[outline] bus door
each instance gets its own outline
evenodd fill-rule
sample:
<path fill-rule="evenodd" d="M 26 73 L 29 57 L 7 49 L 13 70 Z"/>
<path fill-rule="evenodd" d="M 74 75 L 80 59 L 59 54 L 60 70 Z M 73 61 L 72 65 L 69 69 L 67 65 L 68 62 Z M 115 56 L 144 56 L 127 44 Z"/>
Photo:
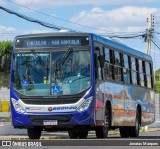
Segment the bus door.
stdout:
<path fill-rule="evenodd" d="M 96 48 L 95 46 L 94 57 L 94 61 L 95 77 L 95 93 L 96 91 L 95 95 L 96 101 L 95 107 L 96 105 L 95 112 L 96 112 L 95 115 L 96 125 L 104 125 L 105 112 L 104 95 L 104 87 L 103 78 L 104 74 L 103 76 L 104 59 L 101 53 L 102 53 L 102 46 L 97 46 Z"/>

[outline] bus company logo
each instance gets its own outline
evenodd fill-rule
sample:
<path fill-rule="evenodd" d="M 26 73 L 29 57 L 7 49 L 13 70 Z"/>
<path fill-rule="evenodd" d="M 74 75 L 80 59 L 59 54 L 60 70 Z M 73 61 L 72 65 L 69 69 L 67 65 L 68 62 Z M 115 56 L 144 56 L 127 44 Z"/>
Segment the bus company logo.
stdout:
<path fill-rule="evenodd" d="M 76 106 L 72 106 L 70 107 L 53 107 L 52 111 L 53 110 L 55 111 L 64 110 L 74 110 L 78 108 Z"/>
<path fill-rule="evenodd" d="M 50 112 L 54 109 L 52 107 L 48 107 L 48 111 L 50 111 Z"/>

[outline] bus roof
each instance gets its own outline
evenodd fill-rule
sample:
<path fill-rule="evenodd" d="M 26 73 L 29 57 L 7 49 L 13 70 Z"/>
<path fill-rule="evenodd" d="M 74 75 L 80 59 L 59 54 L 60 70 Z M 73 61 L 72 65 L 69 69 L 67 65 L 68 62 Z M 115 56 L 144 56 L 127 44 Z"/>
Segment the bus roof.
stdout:
<path fill-rule="evenodd" d="M 135 56 L 140 58 L 145 59 L 149 61 L 153 61 L 152 60 L 151 56 L 139 51 L 129 47 L 123 44 L 116 41 L 110 40 L 95 34 L 89 33 L 84 33 L 68 32 L 56 32 L 54 33 L 48 33 L 32 34 L 24 35 L 16 36 L 16 38 L 20 38 L 35 37 L 39 37 L 56 36 L 66 36 L 64 35 L 69 36 L 92 36 L 94 41 L 100 42 L 101 43 L 105 45 L 124 52 Z"/>
<path fill-rule="evenodd" d="M 123 44 L 116 41 L 110 40 L 95 34 L 92 34 L 93 38 L 93 40 L 94 40 L 108 46 L 124 52 L 135 56 L 140 58 L 145 59 L 149 61 L 152 61 L 152 59 L 150 55 L 144 53 L 129 47 Z"/>

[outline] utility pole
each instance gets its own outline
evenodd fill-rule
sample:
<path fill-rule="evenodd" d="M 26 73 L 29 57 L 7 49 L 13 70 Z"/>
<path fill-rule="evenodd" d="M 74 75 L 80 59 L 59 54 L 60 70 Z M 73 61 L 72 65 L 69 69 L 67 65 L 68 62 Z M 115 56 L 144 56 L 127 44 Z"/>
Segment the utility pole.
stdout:
<path fill-rule="evenodd" d="M 152 31 L 152 16 L 153 18 L 152 14 L 149 14 L 148 18 L 147 19 L 148 24 L 147 37 L 147 54 L 150 55 L 151 53 L 151 45 Z"/>

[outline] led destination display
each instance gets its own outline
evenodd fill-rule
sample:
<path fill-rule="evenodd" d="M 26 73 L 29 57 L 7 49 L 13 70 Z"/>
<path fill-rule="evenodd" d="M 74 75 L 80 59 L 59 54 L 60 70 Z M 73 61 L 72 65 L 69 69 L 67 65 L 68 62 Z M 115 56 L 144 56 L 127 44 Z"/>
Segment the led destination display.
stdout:
<path fill-rule="evenodd" d="M 38 37 L 40 38 L 36 37 L 31 37 L 33 38 L 29 37 L 31 38 L 17 38 L 15 46 L 17 48 L 33 48 L 54 47 L 72 46 L 88 46 L 89 44 L 89 37 Z"/>

